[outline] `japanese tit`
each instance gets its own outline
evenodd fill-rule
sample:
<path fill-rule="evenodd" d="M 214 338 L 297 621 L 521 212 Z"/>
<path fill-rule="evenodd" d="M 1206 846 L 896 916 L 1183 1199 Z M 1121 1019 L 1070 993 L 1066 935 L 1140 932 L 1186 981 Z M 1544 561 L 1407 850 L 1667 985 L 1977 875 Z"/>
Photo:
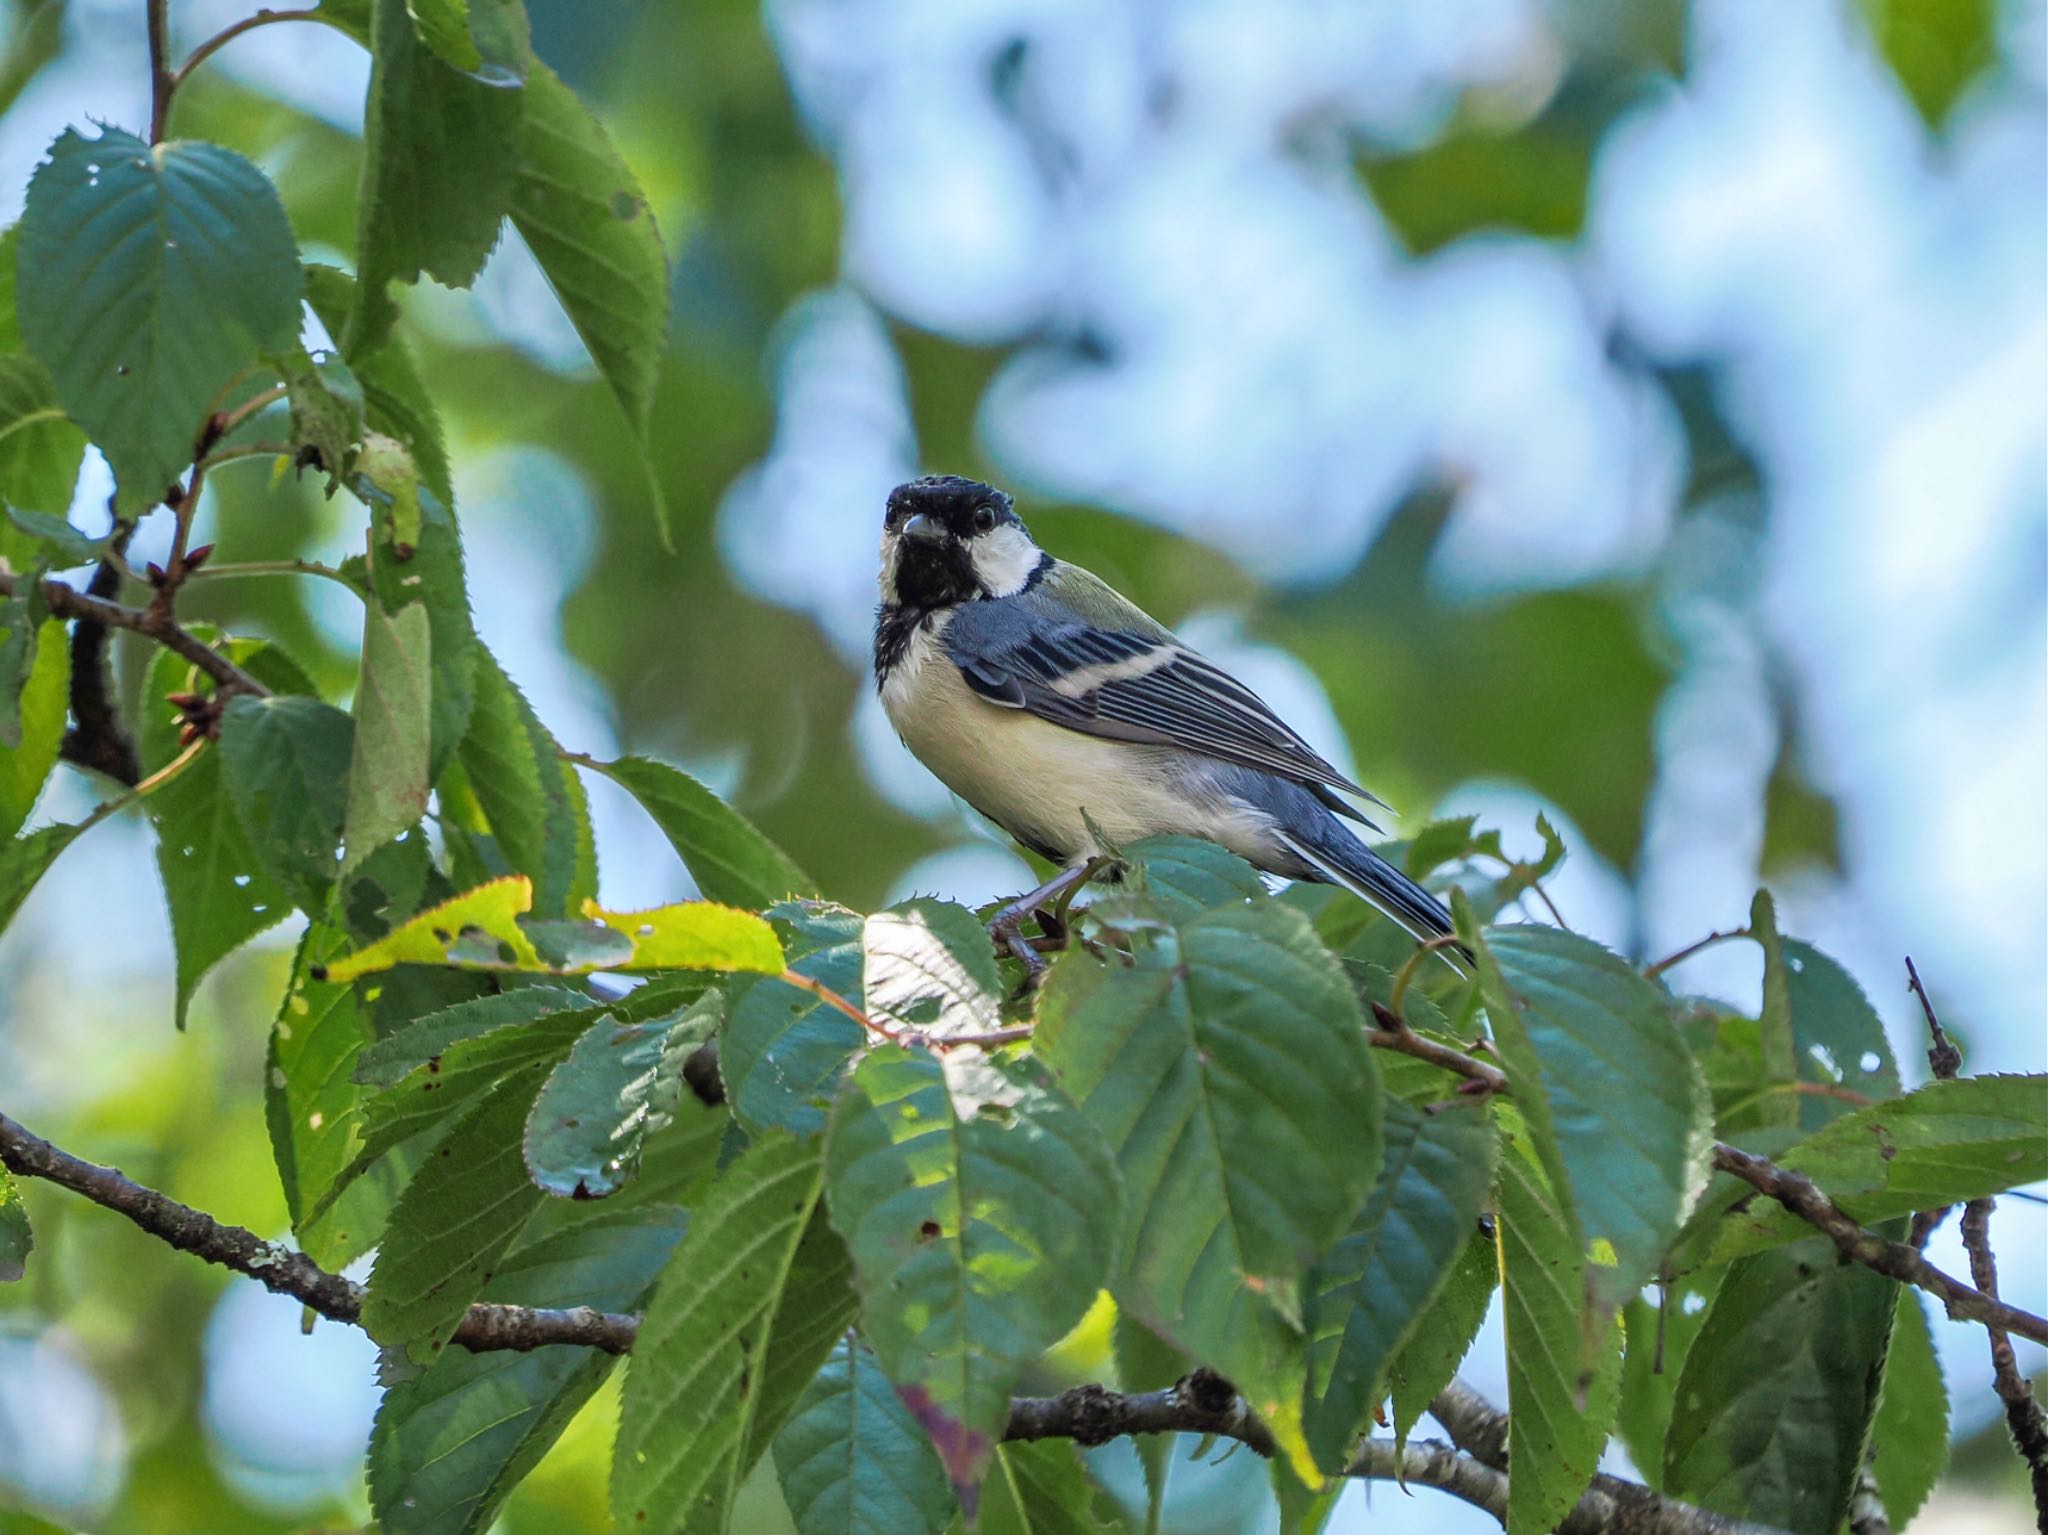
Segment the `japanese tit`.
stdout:
<path fill-rule="evenodd" d="M 1315 752 L 1253 693 L 1089 572 L 1038 549 L 1003 491 L 965 478 L 936 475 L 899 486 L 888 498 L 884 520 L 874 654 L 876 679 L 885 711 L 910 750 L 954 792 L 1026 847 L 1062 866 L 1062 874 L 1009 909 L 1019 914 L 1076 882 L 1098 848 L 1096 833 L 1119 845 L 1161 833 L 1206 837 L 1272 875 L 1347 886 L 1422 940 L 1450 934 L 1450 917 L 1439 901 L 1367 847 L 1345 820 L 1376 829 L 1345 795 L 1380 803 Z"/>

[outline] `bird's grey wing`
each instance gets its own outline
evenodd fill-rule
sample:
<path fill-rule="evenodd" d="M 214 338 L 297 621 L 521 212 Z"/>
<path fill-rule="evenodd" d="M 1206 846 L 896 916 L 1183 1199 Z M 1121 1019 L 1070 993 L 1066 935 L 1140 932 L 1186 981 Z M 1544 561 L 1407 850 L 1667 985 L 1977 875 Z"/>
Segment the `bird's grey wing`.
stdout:
<path fill-rule="evenodd" d="M 957 609 L 945 632 L 945 648 L 971 689 L 993 704 L 1025 710 L 1056 724 L 1100 737 L 1181 748 L 1302 783 L 1340 813 L 1365 819 L 1330 790 L 1376 799 L 1318 754 L 1242 683 L 1156 626 L 1113 628 L 1071 617 L 1060 605 L 1026 595 L 967 604 Z"/>

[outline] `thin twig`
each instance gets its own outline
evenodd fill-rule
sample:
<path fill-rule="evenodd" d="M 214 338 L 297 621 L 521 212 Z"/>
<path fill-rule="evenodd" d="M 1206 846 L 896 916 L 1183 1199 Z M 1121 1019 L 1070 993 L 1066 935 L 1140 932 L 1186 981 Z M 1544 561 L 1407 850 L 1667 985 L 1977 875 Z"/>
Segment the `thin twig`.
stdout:
<path fill-rule="evenodd" d="M 52 579 L 42 582 L 42 593 L 52 613 L 60 617 L 87 621 L 140 633 L 188 660 L 211 677 L 224 692 L 247 692 L 259 697 L 269 696 L 270 690 L 251 675 L 172 620 L 150 609 L 134 608 L 86 593 Z M 0 596 L 12 596 L 22 578 L 0 571 Z"/>
<path fill-rule="evenodd" d="M 1927 1054 L 1931 1070 L 1937 1079 L 1946 1080 L 1956 1077 L 1962 1063 L 1962 1056 L 1942 1027 L 1912 959 L 1907 955 L 1905 965 L 1909 980 L 1909 989 L 1919 1000 L 1929 1031 L 1931 1044 Z"/>
<path fill-rule="evenodd" d="M 215 579 L 290 574 L 310 576 L 337 582 L 360 595 L 362 590 L 340 569 L 319 562 L 297 558 L 275 560 L 220 563 L 210 561 L 197 571 L 191 572 L 191 578 L 211 581 Z"/>
<path fill-rule="evenodd" d="M 1419 968 L 1430 954 L 1443 949 L 1463 946 L 1455 934 L 1442 934 L 1420 942 L 1408 956 L 1395 976 L 1390 995 L 1391 1008 L 1395 1016 L 1402 1019 L 1402 1027 L 1406 1026 L 1403 1015 L 1403 1005 L 1406 992 Z"/>
<path fill-rule="evenodd" d="M 1477 1091 L 1488 1094 L 1508 1092 L 1510 1084 L 1504 1072 L 1452 1047 L 1440 1044 L 1417 1033 L 1390 1008 L 1374 1002 L 1371 1009 L 1380 1028 L 1366 1031 L 1367 1042 L 1373 1047 L 1405 1054 L 1461 1076 Z"/>
<path fill-rule="evenodd" d="M 281 383 L 262 390 L 232 409 L 222 413 L 218 436 L 225 438 L 252 416 L 283 399 L 288 393 L 288 387 Z"/>
<path fill-rule="evenodd" d="M 1995 1325 L 1988 1328 L 1995 1389 L 2003 1405 L 2008 1429 L 2017 1450 L 2027 1464 L 2039 1528 L 2048 1533 L 2048 1418 L 2019 1370 L 2008 1330 Z M 1998 1276 L 1989 1236 L 1989 1220 L 1995 1201 L 1982 1197 L 1966 1204 L 1960 1230 L 1976 1286 L 1995 1301 L 1998 1294 Z"/>
<path fill-rule="evenodd" d="M 237 21 L 195 47 L 185 61 L 172 75 L 171 86 L 173 90 L 184 82 L 199 65 L 232 39 L 257 28 L 279 22 L 321 20 L 321 14 L 318 9 L 278 10 L 263 8 L 250 17 Z"/>
<path fill-rule="evenodd" d="M 1712 946 L 1727 941 L 1752 937 L 1751 930 L 1745 926 L 1724 931 L 1717 930 L 1669 955 L 1644 967 L 1642 973 L 1649 978 L 1654 978 Z"/>

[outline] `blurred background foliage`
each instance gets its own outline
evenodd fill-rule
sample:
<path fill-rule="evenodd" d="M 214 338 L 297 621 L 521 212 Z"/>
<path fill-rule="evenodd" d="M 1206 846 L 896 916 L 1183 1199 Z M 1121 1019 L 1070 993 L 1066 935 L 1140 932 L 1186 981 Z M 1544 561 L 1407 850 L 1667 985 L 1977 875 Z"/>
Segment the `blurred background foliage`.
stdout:
<path fill-rule="evenodd" d="M 674 545 L 665 549 L 629 430 L 512 234 L 473 294 L 421 289 L 408 314 L 450 436 L 480 630 L 569 747 L 659 754 L 707 778 L 852 905 L 923 889 L 975 902 L 1029 876 L 890 739 L 864 674 L 881 495 L 920 468 L 967 473 L 1012 487 L 1042 544 L 1099 572 L 1232 665 L 1415 825 L 1433 811 L 1479 811 L 1525 841 L 1539 807 L 1565 825 L 1574 856 L 1554 893 L 1573 924 L 1640 956 L 1740 921 L 1759 879 L 1777 886 L 1788 924 L 1852 964 L 1911 1062 L 1922 1050 L 1896 967 L 1910 946 L 1980 1068 L 2041 1068 L 2044 979 L 2043 7 L 2035 0 L 1447 0 L 1118 0 L 709 0 L 637 5 L 530 0 L 537 51 L 597 108 L 650 194 L 673 262 L 673 328 L 652 443 Z M 0 1289 L 0 1531 L 29 1530 L 32 1506 L 72 1527 L 165 1534 L 355 1528 L 366 1515 L 354 1472 L 376 1396 L 368 1343 L 164 1250 L 112 1217 L 31 1187 L 40 1246 L 26 1284 Z M 0 946 L 0 1070 L 9 1112 L 63 1144 L 266 1234 L 285 1226 L 257 1091 L 285 936 L 223 965 L 182 1037 L 170 1031 L 169 944 L 144 823 L 124 816 L 67 853 Z M 231 44 L 181 95 L 173 131 L 233 145 L 270 171 L 315 258 L 351 261 L 363 59 L 319 27 L 272 26 Z M 41 150 L 67 122 L 141 126 L 148 92 L 140 0 L 7 0 L 0 61 L 0 219 L 11 222 Z M 203 520 L 229 560 L 338 555 L 359 537 L 346 502 L 243 465 L 212 476 Z M 1937 1324 L 1963 1445 L 1921 1529 L 2026 1527 L 1977 1337 Z M 283 642 L 338 695 L 354 675 L 347 598 L 314 580 L 201 581 L 187 610 Z M 606 1395 L 514 1498 L 510 1535 L 602 1530 Z M 687 894 L 686 881 L 632 805 L 593 778 L 606 900 L 619 907 Z M 1239 1529 L 1249 1464 L 1184 1472 L 1171 1528 Z M 1468 1509 L 1352 1492 L 1332 1528 L 1491 1527 Z M 1724 947 L 1686 973 L 1699 990 L 1754 997 L 1752 962 Z M 184 47 L 248 12 L 243 0 L 172 0 Z M 2042 1252 L 2040 1210 L 2007 1202 L 2000 1244 Z M 39 815 L 75 817 L 94 791 L 61 773 Z M 97 532 L 109 482 L 90 463 L 73 519 Z M 1105 1340 L 1083 1333 L 1065 1353 L 1077 1378 L 1100 1366 Z M 2012 1298 L 2040 1310 L 2047 1280 L 2021 1257 Z M 785 1527 L 764 1485 L 750 1527 Z"/>

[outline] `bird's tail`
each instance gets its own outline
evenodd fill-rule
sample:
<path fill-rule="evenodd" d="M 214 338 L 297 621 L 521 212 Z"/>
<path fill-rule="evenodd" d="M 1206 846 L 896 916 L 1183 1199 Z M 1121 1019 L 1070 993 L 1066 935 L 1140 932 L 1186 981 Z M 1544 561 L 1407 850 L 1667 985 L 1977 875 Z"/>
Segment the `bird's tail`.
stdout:
<path fill-rule="evenodd" d="M 1443 903 L 1335 822 L 1312 846 L 1306 838 L 1281 834 L 1293 851 L 1328 882 L 1345 886 L 1388 916 L 1416 938 L 1425 941 L 1453 934 L 1452 918 Z M 1454 958 L 1463 953 L 1461 949 L 1449 955 Z"/>

